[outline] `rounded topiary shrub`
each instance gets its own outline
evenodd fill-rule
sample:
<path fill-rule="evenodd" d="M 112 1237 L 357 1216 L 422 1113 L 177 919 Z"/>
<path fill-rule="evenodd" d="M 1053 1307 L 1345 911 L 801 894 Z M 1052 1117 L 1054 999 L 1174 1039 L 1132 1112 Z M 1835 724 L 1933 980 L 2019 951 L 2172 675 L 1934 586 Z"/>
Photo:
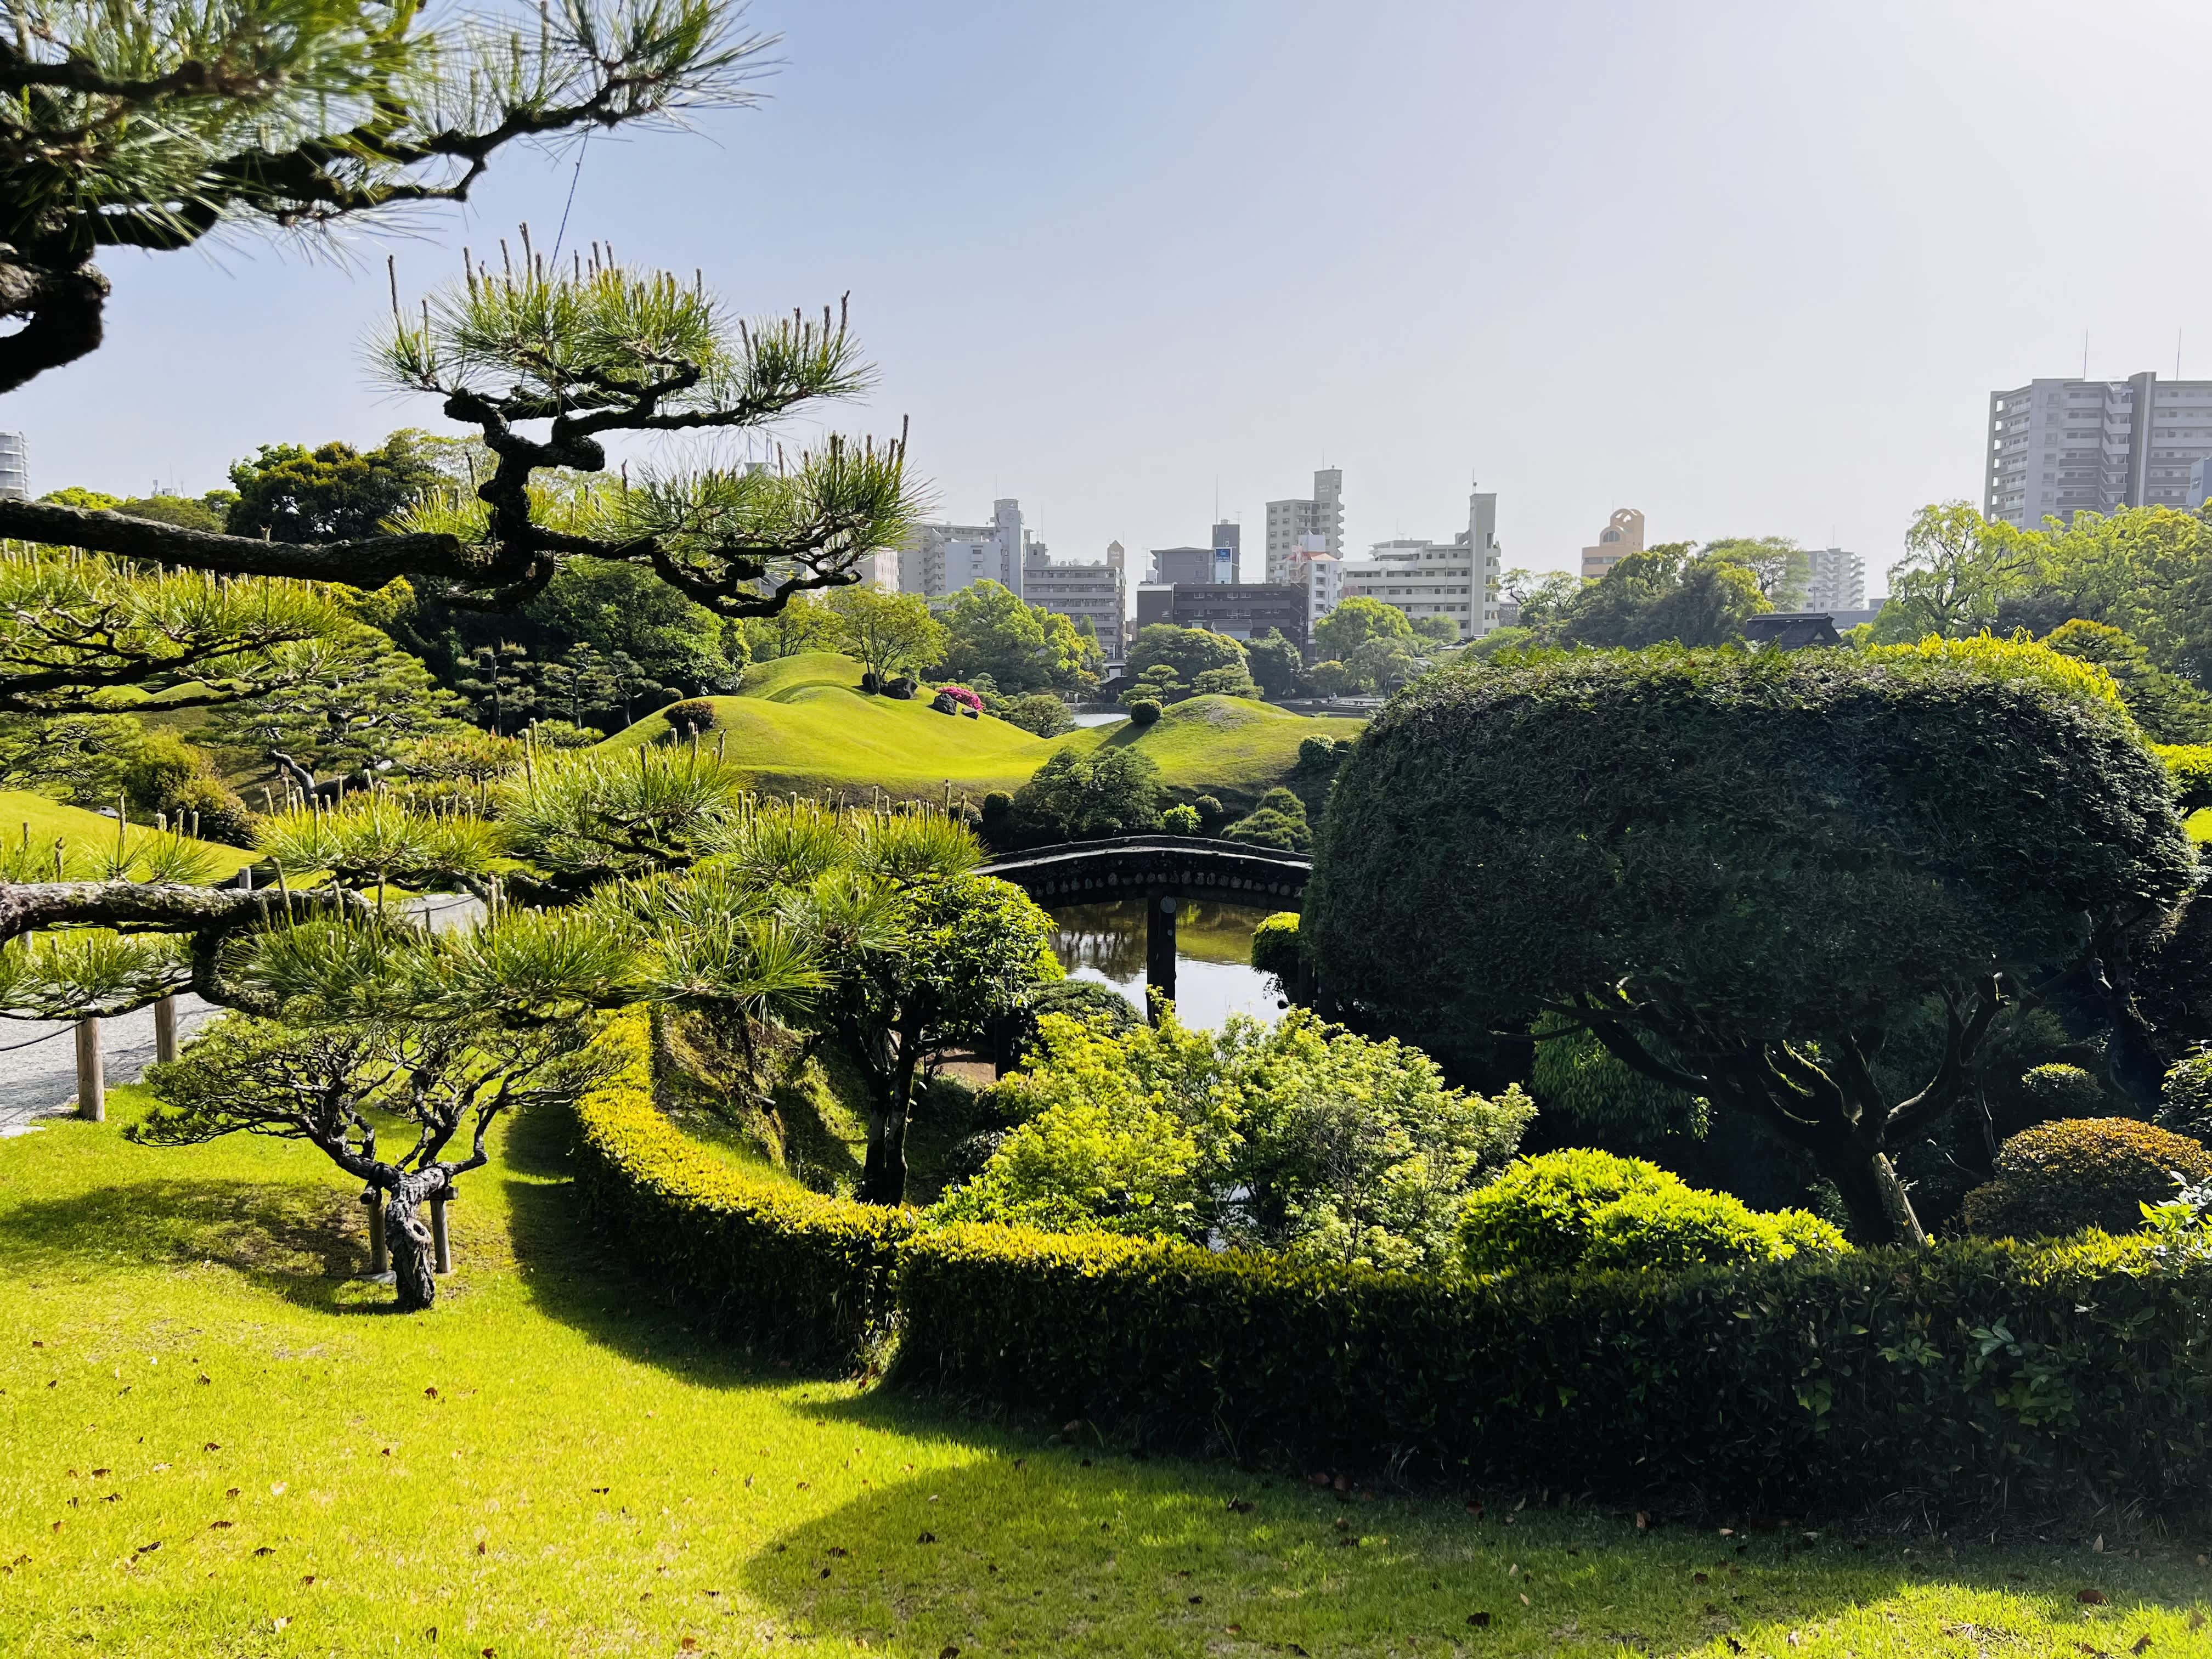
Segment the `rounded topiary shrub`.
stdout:
<path fill-rule="evenodd" d="M 1200 833 L 1201 824 L 1200 815 L 1194 805 L 1180 804 L 1167 809 L 1162 815 L 1162 828 L 1167 834 L 1195 836 Z"/>
<path fill-rule="evenodd" d="M 985 819 L 989 820 L 1002 818 L 1011 812 L 1012 806 L 1012 796 L 1005 791 L 990 791 L 985 796 L 981 804 L 981 811 Z"/>
<path fill-rule="evenodd" d="M 1702 1265 L 1785 1259 L 1805 1251 L 1834 1255 L 1847 1248 L 1842 1234 L 1826 1221 L 1803 1211 L 1755 1212 L 1731 1194 L 1694 1188 L 1657 1164 L 1583 1148 L 1520 1160 L 1468 1200 L 1461 1221 L 1460 1239 L 1466 1264 L 1473 1271 L 1678 1270 Z"/>
<path fill-rule="evenodd" d="M 2198 1184 L 2212 1179 L 2212 1153 L 2196 1140 L 2133 1119 L 2068 1119 L 2039 1124 L 2006 1140 L 1996 1162 L 1996 1180 L 1966 1194 L 1960 1220 L 1968 1231 L 1988 1237 L 2059 1237 L 2093 1228 L 2112 1233 L 2131 1232 L 2142 1224 L 2142 1206 L 2171 1200 L 2182 1183 Z"/>
<path fill-rule="evenodd" d="M 675 736 L 681 738 L 714 729 L 716 724 L 716 712 L 712 702 L 702 699 L 690 699 L 673 703 L 661 711 L 661 716 Z"/>
<path fill-rule="evenodd" d="M 1267 916 L 1255 927 L 1250 945 L 1249 964 L 1259 971 L 1273 975 L 1285 987 L 1297 985 L 1303 970 L 1299 945 L 1300 915 L 1296 912 L 1278 912 Z"/>
<path fill-rule="evenodd" d="M 2103 1088 L 2091 1074 L 2079 1066 L 2059 1063 L 2036 1066 L 2022 1074 L 2021 1084 L 2039 1116 L 2076 1119 L 2103 1116 L 2110 1105 Z"/>
<path fill-rule="evenodd" d="M 1133 725 L 1141 727 L 1148 726 L 1157 722 L 1161 718 L 1161 704 L 1152 699 L 1139 699 L 1128 705 L 1128 715 Z"/>
<path fill-rule="evenodd" d="M 1494 1182 L 1471 1195 L 1462 1215 L 1460 1235 L 1465 1264 L 1474 1272 L 1496 1272 L 1518 1268 L 1565 1270 L 1577 1265 L 1589 1247 L 1590 1218 L 1602 1207 L 1632 1193 L 1651 1191 L 1676 1178 L 1654 1164 L 1592 1150 L 1571 1149 L 1516 1161 Z"/>

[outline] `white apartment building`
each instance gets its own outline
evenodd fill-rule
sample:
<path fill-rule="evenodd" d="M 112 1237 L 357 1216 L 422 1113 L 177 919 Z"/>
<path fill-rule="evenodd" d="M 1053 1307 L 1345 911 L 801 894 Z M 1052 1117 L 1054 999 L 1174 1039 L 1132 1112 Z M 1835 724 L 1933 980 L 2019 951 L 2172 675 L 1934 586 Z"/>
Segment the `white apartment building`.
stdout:
<path fill-rule="evenodd" d="M 1340 599 L 1369 596 L 1402 611 L 1411 621 L 1442 615 L 1456 623 L 1462 641 L 1478 637 L 1498 626 L 1497 586 L 1500 555 L 1495 534 L 1496 493 L 1475 491 L 1469 497 L 1469 527 L 1445 544 L 1407 538 L 1375 544 L 1367 559 L 1343 565 Z"/>
<path fill-rule="evenodd" d="M 1118 540 L 1109 543 L 1103 563 L 1055 562 L 1048 556 L 1045 543 L 1031 540 L 1023 569 L 1023 596 L 1029 604 L 1071 617 L 1079 626 L 1089 620 L 1105 658 L 1119 661 L 1126 653 L 1127 604 L 1125 550 Z"/>
<path fill-rule="evenodd" d="M 1642 510 L 1632 508 L 1616 509 L 1595 545 L 1582 549 L 1581 574 L 1585 580 L 1600 578 L 1628 553 L 1644 551 L 1645 520 Z"/>
<path fill-rule="evenodd" d="M 2023 527 L 2037 527 L 2046 516 L 2069 521 L 2080 511 L 2109 514 L 2123 507 L 2161 505 L 2192 510 L 2191 469 L 2212 453 L 2212 380 L 2160 381 L 2154 372 L 2120 380 L 2041 379 L 1990 396 L 1984 515 Z"/>
<path fill-rule="evenodd" d="M 1001 499 L 994 503 L 993 522 L 984 526 L 926 525 L 917 526 L 898 549 L 898 589 L 933 599 L 943 599 L 980 580 L 994 580 L 1019 594 L 1031 541 L 1017 499 Z"/>
<path fill-rule="evenodd" d="M 1342 595 L 1345 561 L 1328 550 L 1324 537 L 1310 535 L 1299 538 L 1299 545 L 1284 570 L 1284 580 L 1278 585 L 1298 587 L 1305 595 L 1308 638 L 1314 625 L 1332 611 Z"/>
<path fill-rule="evenodd" d="M 1342 484 L 1341 468 L 1316 471 L 1311 499 L 1273 501 L 1266 504 L 1265 584 L 1280 586 L 1297 582 L 1294 568 L 1307 537 L 1321 537 L 1327 554 L 1340 558 L 1344 556 Z"/>
<path fill-rule="evenodd" d="M 1865 608 L 1865 562 L 1863 556 L 1838 548 L 1808 550 L 1808 580 L 1805 610 L 1811 611 L 1855 611 Z"/>

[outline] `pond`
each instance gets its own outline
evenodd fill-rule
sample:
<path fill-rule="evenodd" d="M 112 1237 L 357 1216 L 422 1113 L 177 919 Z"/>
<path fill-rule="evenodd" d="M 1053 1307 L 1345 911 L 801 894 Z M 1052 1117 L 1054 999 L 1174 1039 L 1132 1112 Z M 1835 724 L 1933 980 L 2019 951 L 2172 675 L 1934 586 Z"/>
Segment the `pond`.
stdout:
<path fill-rule="evenodd" d="M 1177 1001 L 1179 1016 L 1188 1026 L 1217 1030 L 1232 1012 L 1243 1012 L 1271 1024 L 1279 1014 L 1272 979 L 1249 966 L 1249 944 L 1255 927 L 1271 910 L 1263 907 L 1187 899 L 1182 902 L 1177 929 Z M 1070 976 L 1092 979 L 1113 985 L 1141 1010 L 1146 1002 L 1146 902 L 1142 899 L 1048 907 L 1056 924 L 1054 948 Z"/>
<path fill-rule="evenodd" d="M 1109 725 L 1128 719 L 1127 710 L 1119 708 L 1092 707 L 1075 709 L 1072 716 L 1077 727 L 1083 728 Z"/>

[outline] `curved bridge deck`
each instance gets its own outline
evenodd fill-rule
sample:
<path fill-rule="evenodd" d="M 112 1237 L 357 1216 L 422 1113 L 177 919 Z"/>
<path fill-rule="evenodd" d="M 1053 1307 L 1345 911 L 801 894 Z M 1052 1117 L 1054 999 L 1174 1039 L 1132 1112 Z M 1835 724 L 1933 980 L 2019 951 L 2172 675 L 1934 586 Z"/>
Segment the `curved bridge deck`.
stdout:
<path fill-rule="evenodd" d="M 1165 836 L 1140 836 L 1086 842 L 1059 844 L 1000 858 L 982 866 L 978 872 L 1012 882 L 1038 899 L 1054 898 L 1069 902 L 1152 896 L 1210 897 L 1296 909 L 1312 871 L 1310 858 L 1235 842 Z"/>

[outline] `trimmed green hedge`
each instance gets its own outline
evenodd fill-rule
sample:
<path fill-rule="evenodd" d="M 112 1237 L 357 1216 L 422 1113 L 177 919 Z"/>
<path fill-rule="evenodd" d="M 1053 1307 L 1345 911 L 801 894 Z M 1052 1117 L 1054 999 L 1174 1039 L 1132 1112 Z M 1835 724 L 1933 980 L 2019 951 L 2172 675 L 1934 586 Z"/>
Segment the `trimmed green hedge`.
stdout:
<path fill-rule="evenodd" d="M 819 1197 L 732 1167 L 696 1146 L 653 1106 L 646 1020 L 629 1014 L 599 1039 L 623 1048 L 624 1072 L 581 1102 L 580 1182 L 591 1212 L 647 1275 L 729 1330 L 783 1353 L 857 1366 L 898 1326 L 897 1379 L 1006 1407 L 1097 1420 L 1152 1445 L 1349 1470 L 1391 1465 L 1414 1480 L 1523 1482 L 1626 1496 L 1663 1489 L 1832 1514 L 1903 1496 L 1944 1508 L 2064 1509 L 2088 1501 L 2193 1512 L 2212 1488 L 2212 1261 L 2161 1258 L 2144 1242 L 2102 1239 L 2041 1248 L 1971 1243 L 1689 1271 L 1429 1279 L 1104 1235 L 1066 1236 L 975 1223 L 917 1233 L 913 1214 Z"/>
<path fill-rule="evenodd" d="M 2201 1508 L 2212 1464 L 2212 1262 L 2164 1267 L 2139 1244 L 2103 1241 L 2049 1250 L 1966 1244 L 1698 1271 L 1449 1281 L 1328 1270 L 1186 1246 L 968 1224 L 915 1237 L 904 1249 L 899 1376 L 1012 1407 L 1124 1425 L 1153 1444 L 1223 1449 L 1243 1459 L 1287 1455 L 1304 1468 L 1395 1466 L 1413 1478 L 1517 1481 L 1623 1495 L 1662 1488 L 1832 1513 L 1904 1494 L 1943 1506 L 2045 1508 L 2136 1500 L 2169 1510 Z"/>
<path fill-rule="evenodd" d="M 856 1365 L 866 1362 L 890 1331 L 893 1312 L 892 1279 L 899 1244 L 915 1228 L 914 1213 L 826 1197 L 735 1166 L 702 1148 L 656 1109 L 652 1093 L 651 1046 L 647 1015 L 637 1010 L 616 1016 L 596 1041 L 620 1053 L 623 1069 L 579 1102 L 578 1182 L 589 1216 L 622 1240 L 628 1259 L 670 1297 L 697 1309 L 720 1329 L 787 1355 Z"/>

